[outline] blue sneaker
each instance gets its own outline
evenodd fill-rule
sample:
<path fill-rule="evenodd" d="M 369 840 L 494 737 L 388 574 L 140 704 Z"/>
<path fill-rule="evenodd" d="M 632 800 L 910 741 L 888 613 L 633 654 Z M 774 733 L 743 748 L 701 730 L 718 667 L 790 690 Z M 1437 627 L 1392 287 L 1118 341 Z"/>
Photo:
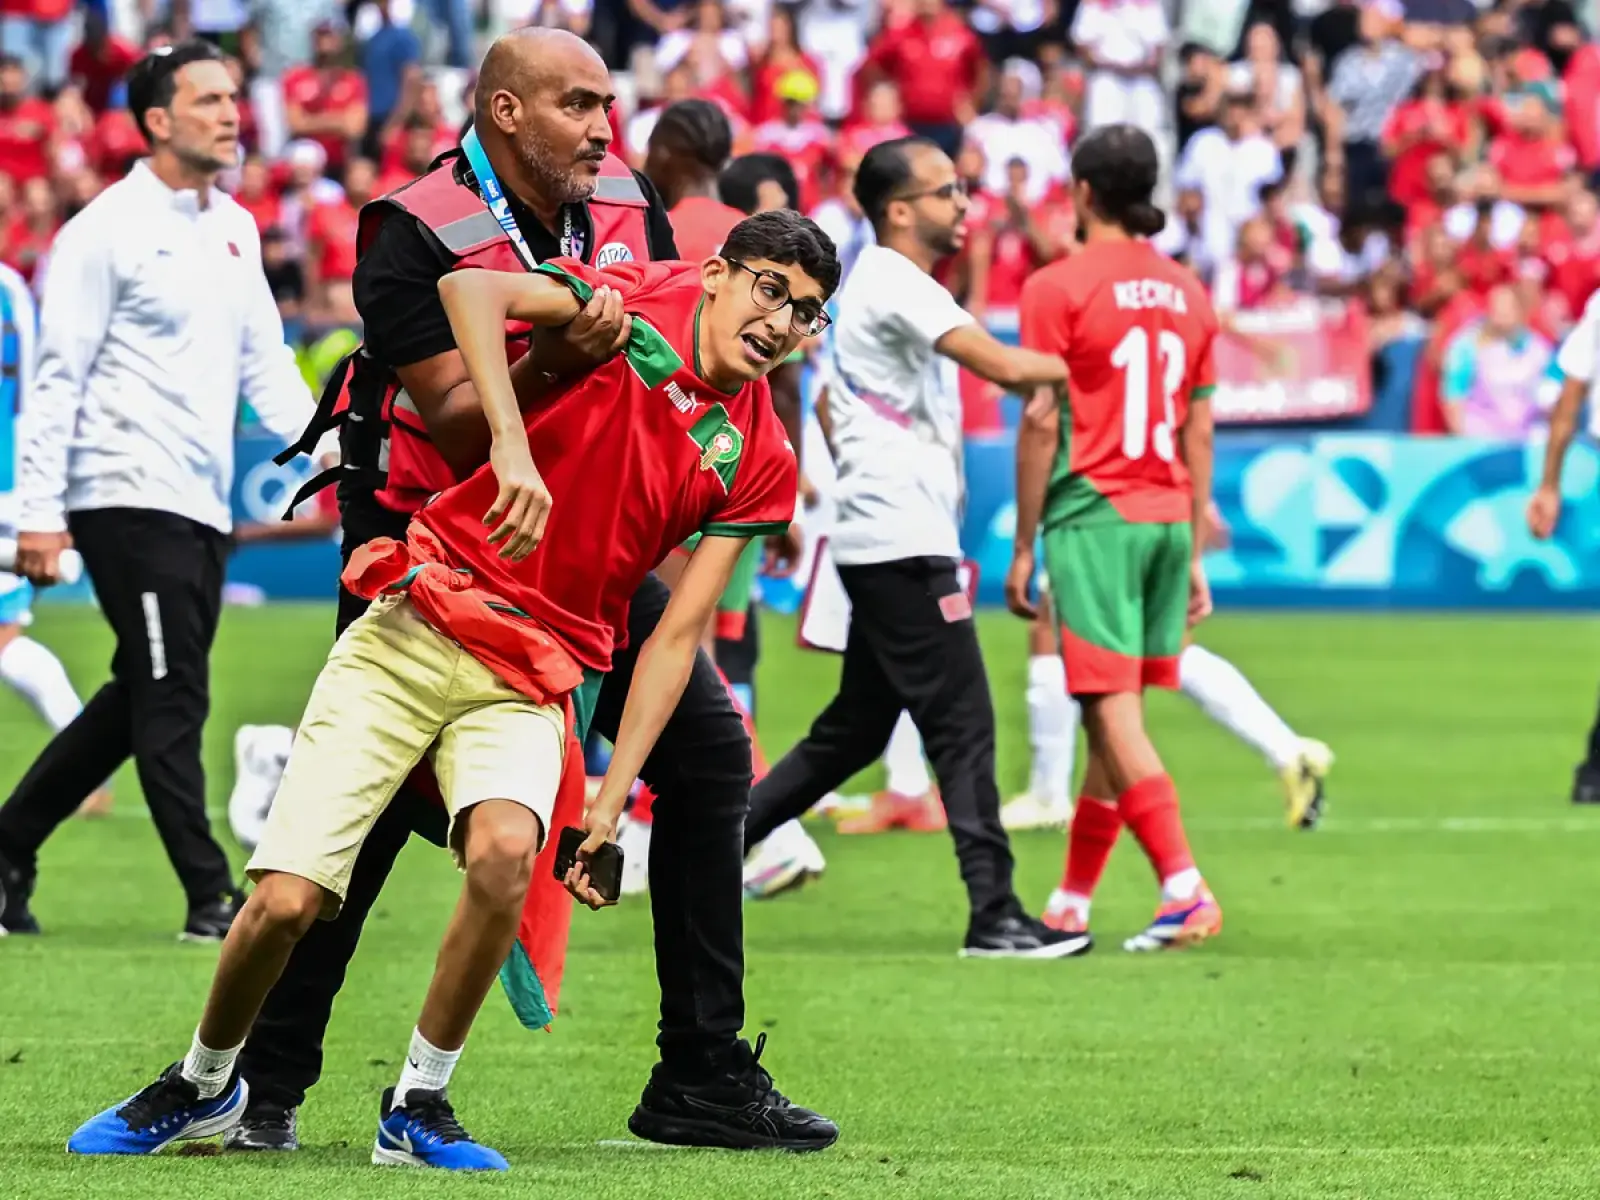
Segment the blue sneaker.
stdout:
<path fill-rule="evenodd" d="M 248 1100 L 248 1086 L 237 1073 L 221 1095 L 211 1099 L 200 1100 L 196 1086 L 181 1075 L 181 1063 L 172 1064 L 156 1081 L 117 1106 L 105 1110 L 79 1127 L 66 1144 L 69 1153 L 89 1155 L 146 1155 L 156 1153 L 174 1141 L 207 1138 L 223 1133 L 238 1121 Z"/>
<path fill-rule="evenodd" d="M 449 1170 L 508 1170 L 508 1162 L 497 1150 L 476 1143 L 459 1122 L 444 1090 L 409 1090 L 406 1108 L 393 1108 L 394 1088 L 389 1088 L 383 1093 L 379 1128 L 372 1156 L 373 1164 L 439 1168 Z"/>

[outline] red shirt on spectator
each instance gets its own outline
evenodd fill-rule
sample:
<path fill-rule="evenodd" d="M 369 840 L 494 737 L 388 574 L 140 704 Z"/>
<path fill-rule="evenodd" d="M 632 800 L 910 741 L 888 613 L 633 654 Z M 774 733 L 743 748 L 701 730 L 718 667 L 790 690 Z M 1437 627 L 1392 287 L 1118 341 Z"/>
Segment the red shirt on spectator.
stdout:
<path fill-rule="evenodd" d="M 100 45 L 92 47 L 87 43 L 80 44 L 72 52 L 69 62 L 70 76 L 81 81 L 85 101 L 96 114 L 106 111 L 110 103 L 110 93 L 142 55 L 141 50 L 131 42 L 114 35 L 108 35 Z"/>
<path fill-rule="evenodd" d="M 749 121 L 758 126 L 767 122 L 780 120 L 783 114 L 783 100 L 776 95 L 776 83 L 784 75 L 793 70 L 807 71 L 819 81 L 825 75 L 820 64 L 811 54 L 802 52 L 781 58 L 766 58 L 754 66 L 750 74 L 751 84 L 751 97 L 748 104 Z"/>
<path fill-rule="evenodd" d="M 366 82 L 358 71 L 346 68 L 335 68 L 324 71 L 314 66 L 301 66 L 289 69 L 282 75 L 282 91 L 286 105 L 297 106 L 308 115 L 322 115 L 345 112 L 353 107 L 365 108 L 367 97 Z M 323 133 L 312 137 L 326 150 L 328 166 L 336 168 L 343 165 L 347 156 L 347 140 L 339 134 Z"/>
<path fill-rule="evenodd" d="M 98 171 L 109 180 L 120 179 L 134 160 L 148 153 L 148 147 L 131 113 L 125 109 L 112 109 L 100 114 L 97 120 L 92 141 L 93 156 Z"/>
<path fill-rule="evenodd" d="M 1494 139 L 1489 148 L 1487 159 L 1498 173 L 1504 185 L 1514 187 L 1538 187 L 1559 183 L 1576 164 L 1576 156 L 1572 147 L 1563 140 L 1545 137 L 1527 137 L 1509 130 Z"/>
<path fill-rule="evenodd" d="M 958 103 L 971 97 L 979 83 L 985 59 L 980 41 L 961 16 L 947 10 L 929 19 L 918 19 L 896 29 L 886 28 L 870 50 L 864 67 L 876 68 L 896 83 L 901 95 L 905 120 L 911 125 L 949 125 L 957 123 Z"/>
<path fill-rule="evenodd" d="M 839 136 L 839 153 L 842 160 L 854 160 L 864 156 L 867 150 L 883 142 L 910 136 L 911 130 L 899 120 L 885 124 L 863 124 L 845 125 Z"/>
<path fill-rule="evenodd" d="M 44 230 L 35 230 L 24 216 L 19 214 L 13 218 L 0 236 L 0 260 L 14 268 L 28 282 L 32 282 L 39 263 L 47 253 L 59 228 L 59 223 L 53 223 Z"/>
<path fill-rule="evenodd" d="M 1065 99 L 1051 97 L 1023 102 L 1021 113 L 1022 120 L 1041 120 L 1049 122 L 1058 131 L 1062 144 L 1069 146 L 1075 141 L 1077 130 L 1077 116 Z"/>
<path fill-rule="evenodd" d="M 778 154 L 788 160 L 794 171 L 800 191 L 800 212 L 811 212 L 822 202 L 824 178 L 834 157 L 834 135 L 828 127 L 817 120 L 808 118 L 793 126 L 781 121 L 769 122 L 755 129 L 751 143 L 751 151 Z"/>
<path fill-rule="evenodd" d="M 1391 195 L 1401 204 L 1409 206 L 1428 200 L 1426 164 L 1436 153 L 1460 151 L 1466 147 L 1470 136 L 1470 118 L 1465 106 L 1429 99 L 1419 99 L 1402 103 L 1392 112 L 1384 132 L 1384 142 L 1414 139 L 1394 159 L 1390 180 Z"/>
<path fill-rule="evenodd" d="M 11 110 L 0 109 L 0 172 L 8 174 L 19 185 L 28 179 L 45 176 L 50 171 L 47 156 L 48 145 L 54 126 L 54 114 L 49 103 L 36 97 L 23 97 Z"/>
<path fill-rule="evenodd" d="M 346 198 L 336 202 L 319 205 L 311 214 L 308 224 L 308 237 L 318 257 L 318 276 L 324 282 L 336 281 L 345 282 L 352 280 L 356 264 L 357 229 L 359 212 Z"/>
<path fill-rule="evenodd" d="M 1515 275 L 1513 254 L 1487 246 L 1478 246 L 1470 242 L 1460 246 L 1455 262 L 1469 290 L 1481 300 L 1495 286 L 1512 281 Z"/>
<path fill-rule="evenodd" d="M 74 6 L 74 0 L 0 0 L 0 14 L 10 17 L 22 17 L 38 23 L 53 24 L 62 20 L 70 14 Z"/>
<path fill-rule="evenodd" d="M 251 215 L 257 227 L 259 233 L 265 234 L 267 230 L 280 224 L 282 206 L 280 197 L 273 191 L 269 189 L 256 196 L 248 196 L 241 191 L 233 196 L 235 201 Z"/>
<path fill-rule="evenodd" d="M 1565 127 L 1579 162 L 1589 172 L 1600 168 L 1600 44 L 1591 41 L 1584 44 L 1575 51 L 1570 60 L 1563 81 Z"/>
<path fill-rule="evenodd" d="M 1576 236 L 1569 233 L 1567 237 L 1553 241 L 1545 248 L 1545 260 L 1549 266 L 1548 286 L 1565 298 L 1571 320 L 1577 318 L 1589 298 L 1600 285 L 1600 224 L 1586 235 Z"/>
<path fill-rule="evenodd" d="M 381 145 L 380 172 L 386 175 L 398 172 L 405 172 L 405 179 L 401 182 L 408 182 L 416 176 L 407 169 L 405 158 L 408 132 L 402 125 L 384 134 Z M 457 129 L 445 123 L 440 123 L 435 130 L 431 157 L 434 158 L 458 146 Z"/>

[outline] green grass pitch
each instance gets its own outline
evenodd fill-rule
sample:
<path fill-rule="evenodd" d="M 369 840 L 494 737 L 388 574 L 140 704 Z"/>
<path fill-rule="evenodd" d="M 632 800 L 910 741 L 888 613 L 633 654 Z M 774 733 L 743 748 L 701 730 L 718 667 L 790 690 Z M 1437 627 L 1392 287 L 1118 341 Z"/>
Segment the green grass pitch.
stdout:
<path fill-rule="evenodd" d="M 808 1157 L 669 1151 L 632 1144 L 624 1124 L 652 1062 L 656 996 L 645 904 L 576 915 L 563 1015 L 549 1035 L 523 1032 L 494 993 L 452 1087 L 467 1126 L 508 1154 L 514 1171 L 494 1180 L 380 1170 L 367 1164 L 380 1090 L 394 1079 L 458 882 L 443 854 L 414 842 L 377 909 L 328 1033 L 326 1077 L 301 1114 L 306 1151 L 288 1158 L 164 1156 L 156 1161 L 69 1160 L 63 1143 L 78 1121 L 140 1086 L 187 1047 L 216 951 L 176 944 L 182 899 L 126 769 L 114 818 L 72 823 L 47 847 L 36 908 L 48 936 L 0 940 L 0 1199 L 513 1196 L 621 1198 L 932 1197 L 1593 1197 L 1599 1172 L 1600 950 L 1588 918 L 1600 856 L 1600 814 L 1571 809 L 1565 797 L 1600 675 L 1600 636 L 1583 619 L 1228 615 L 1205 627 L 1205 643 L 1237 662 L 1300 731 L 1327 739 L 1339 755 L 1326 827 L 1312 836 L 1283 831 L 1276 780 L 1255 757 L 1175 696 L 1153 698 L 1151 722 L 1183 796 L 1199 861 L 1227 911 L 1225 935 L 1192 955 L 1132 959 L 1114 948 L 1151 914 L 1152 882 L 1134 846 L 1120 847 L 1095 916 L 1102 947 L 1085 959 L 1050 964 L 958 961 L 963 906 L 947 840 L 930 834 L 823 840 L 830 868 L 820 885 L 748 911 L 748 1033 L 769 1032 L 768 1064 L 790 1096 L 834 1115 L 844 1132 L 834 1150 Z M 327 646 L 329 611 L 293 606 L 227 613 L 217 648 L 207 753 L 212 803 L 221 806 L 231 781 L 231 733 L 239 722 L 293 721 Z M 782 752 L 831 692 L 834 662 L 794 650 L 789 622 L 766 619 L 761 728 L 769 751 Z M 1002 790 L 1017 791 L 1026 771 L 1023 626 L 1000 614 L 981 617 L 999 717 Z M 102 679 L 110 642 L 93 612 L 45 609 L 34 633 L 61 651 L 81 689 Z M 44 740 L 41 727 L 9 693 L 0 698 L 0 747 L 8 787 Z M 1018 838 L 1019 888 L 1037 906 L 1060 873 L 1060 835 Z"/>

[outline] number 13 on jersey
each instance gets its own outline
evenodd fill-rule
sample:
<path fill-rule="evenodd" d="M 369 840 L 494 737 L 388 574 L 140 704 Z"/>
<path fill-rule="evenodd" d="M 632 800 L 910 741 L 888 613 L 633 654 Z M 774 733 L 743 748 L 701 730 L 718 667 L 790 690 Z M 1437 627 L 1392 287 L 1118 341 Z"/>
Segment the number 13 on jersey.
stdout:
<path fill-rule="evenodd" d="M 1175 454 L 1176 424 L 1176 398 L 1185 381 L 1187 373 L 1187 352 L 1183 337 L 1170 330 L 1159 331 L 1156 336 L 1157 369 L 1161 380 L 1161 413 L 1152 428 L 1151 349 L 1149 331 L 1137 326 L 1129 329 L 1113 350 L 1110 359 L 1112 366 L 1122 371 L 1124 384 L 1122 452 L 1129 461 L 1139 461 L 1151 450 L 1161 460 L 1171 462 Z"/>

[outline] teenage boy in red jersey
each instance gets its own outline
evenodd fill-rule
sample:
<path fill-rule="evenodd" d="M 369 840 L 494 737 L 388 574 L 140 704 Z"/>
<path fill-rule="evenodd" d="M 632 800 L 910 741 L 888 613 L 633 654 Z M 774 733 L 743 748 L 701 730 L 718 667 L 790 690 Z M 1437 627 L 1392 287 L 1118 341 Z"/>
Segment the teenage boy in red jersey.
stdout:
<path fill-rule="evenodd" d="M 1081 704 L 1091 757 L 1071 827 L 1063 901 L 1044 918 L 1053 928 L 1087 932 L 1091 898 L 1122 825 L 1127 825 L 1148 856 L 1161 884 L 1161 903 L 1149 928 L 1123 944 L 1132 951 L 1191 945 L 1221 931 L 1222 913 L 1194 863 L 1179 813 L 1176 790 L 1144 728 L 1141 694 L 1147 686 L 1178 687 L 1178 660 L 1186 630 L 1210 612 L 1210 597 L 1199 556 L 1211 485 L 1212 421 L 1207 400 L 1215 384 L 1211 350 L 1218 323 L 1202 285 L 1188 269 L 1168 261 L 1144 240 L 1161 230 L 1165 218 L 1150 202 L 1159 170 L 1151 137 L 1132 125 L 1109 125 L 1092 131 L 1074 151 L 1074 201 L 1086 245 L 1081 253 L 1032 275 L 1021 296 L 1023 344 L 1065 358 L 1071 383 L 1064 419 L 1054 393 L 1040 393 L 1029 406 L 1018 442 L 1017 513 L 1014 554 L 1006 590 L 1012 611 L 1033 618 L 1034 543 L 1043 519 L 1046 568 L 1058 620 L 1068 688 Z"/>
<path fill-rule="evenodd" d="M 237 1121 L 249 1094 L 235 1064 L 240 1046 L 295 943 L 317 918 L 336 915 L 364 836 L 420 758 L 430 755 L 451 820 L 449 843 L 467 877 L 398 1084 L 383 1097 L 374 1163 L 504 1171 L 506 1160 L 460 1128 L 445 1090 L 478 1009 L 509 951 L 560 788 L 581 805 L 581 761 L 565 751 L 585 722 L 599 675 L 606 671 L 632 595 L 650 569 L 693 532 L 703 535 L 655 632 L 640 653 L 610 772 L 584 820 L 586 857 L 610 838 L 630 786 L 683 692 L 706 623 L 749 537 L 785 530 L 796 502 L 797 469 L 763 377 L 805 338 L 820 333 L 839 269 L 832 243 L 807 219 L 785 211 L 750 219 L 730 233 L 722 256 L 699 265 L 625 263 L 601 272 L 564 258 L 518 274 L 465 270 L 444 277 L 439 292 L 494 437 L 489 463 L 418 511 L 405 546 L 383 539 L 356 552 L 345 584 L 375 602 L 340 638 L 314 688 L 262 840 L 247 870 L 257 887 L 231 929 L 190 1054 L 140 1093 L 91 1119 L 71 1137 L 70 1152 L 148 1155 L 177 1139 L 212 1136 Z M 620 294 L 630 324 L 622 353 L 520 413 L 503 351 L 506 320 L 560 327 L 604 288 Z M 567 886 L 593 908 L 603 903 L 579 866 Z"/>

